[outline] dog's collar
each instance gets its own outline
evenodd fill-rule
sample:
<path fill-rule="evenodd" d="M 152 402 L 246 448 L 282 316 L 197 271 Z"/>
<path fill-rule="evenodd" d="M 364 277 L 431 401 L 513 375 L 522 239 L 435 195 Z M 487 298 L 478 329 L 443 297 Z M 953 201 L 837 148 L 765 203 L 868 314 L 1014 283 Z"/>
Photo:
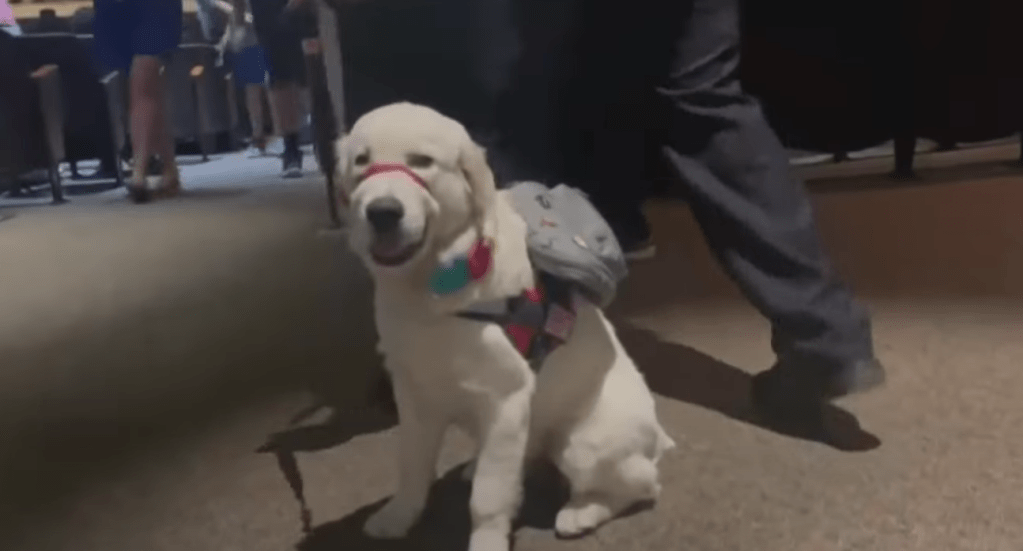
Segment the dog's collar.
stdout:
<path fill-rule="evenodd" d="M 462 290 L 471 283 L 480 281 L 489 273 L 493 260 L 493 243 L 490 239 L 481 238 L 474 243 L 467 253 L 441 263 L 436 268 L 431 276 L 430 287 L 435 294 L 440 296 L 452 294 Z"/>

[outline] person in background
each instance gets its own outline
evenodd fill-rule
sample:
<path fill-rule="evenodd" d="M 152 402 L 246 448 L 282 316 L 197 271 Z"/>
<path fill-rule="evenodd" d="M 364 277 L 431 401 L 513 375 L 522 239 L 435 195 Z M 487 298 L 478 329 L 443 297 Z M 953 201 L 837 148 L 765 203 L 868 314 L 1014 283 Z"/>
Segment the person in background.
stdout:
<path fill-rule="evenodd" d="M 16 20 L 13 9 L 10 5 L 9 0 L 0 0 L 0 29 L 12 36 L 19 36 L 22 34 L 22 30 Z"/>
<path fill-rule="evenodd" d="M 218 46 L 218 50 L 225 55 L 234 75 L 237 85 L 243 87 L 252 130 L 250 145 L 256 154 L 263 156 L 266 152 L 267 140 L 265 134 L 264 97 L 266 93 L 267 65 L 264 51 L 257 39 L 253 25 L 246 18 L 248 0 L 232 0 L 233 10 L 229 16 L 226 30 Z"/>
<path fill-rule="evenodd" d="M 282 156 L 283 177 L 293 178 L 302 176 L 303 155 L 300 147 L 299 134 L 303 119 L 303 105 L 301 88 L 305 85 L 305 59 L 302 47 L 303 38 L 316 35 L 315 20 L 309 29 L 309 21 L 297 16 L 300 6 L 306 0 L 250 0 L 250 6 L 257 38 L 266 53 L 270 78 L 270 101 L 272 114 L 275 118 L 275 127 L 283 137 L 284 149 Z"/>
<path fill-rule="evenodd" d="M 211 43 L 215 43 L 218 37 L 222 35 L 230 17 L 230 14 L 225 14 L 217 0 L 196 0 L 196 16 L 200 25 L 202 34 L 207 42 Z"/>
<path fill-rule="evenodd" d="M 129 75 L 130 105 L 130 131 L 134 161 L 132 178 L 127 186 L 130 198 L 137 203 L 148 202 L 153 196 L 146 179 L 152 154 L 158 155 L 162 169 L 161 183 L 155 191 L 158 196 L 170 196 L 180 192 L 180 177 L 175 157 L 174 144 L 166 119 L 166 103 L 163 70 L 165 56 L 180 44 L 183 16 L 182 0 L 94 0 L 95 14 L 93 24 L 95 46 L 100 60 L 107 68 L 120 70 Z"/>

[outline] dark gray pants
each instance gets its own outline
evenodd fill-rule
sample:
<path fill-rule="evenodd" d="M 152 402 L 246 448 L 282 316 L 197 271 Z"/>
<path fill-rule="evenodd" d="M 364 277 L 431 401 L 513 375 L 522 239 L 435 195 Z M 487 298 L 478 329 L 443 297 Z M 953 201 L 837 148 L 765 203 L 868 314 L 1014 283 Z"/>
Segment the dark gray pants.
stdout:
<path fill-rule="evenodd" d="M 520 38 L 520 63 L 500 94 L 506 98 L 537 96 L 545 101 L 505 101 L 503 113 L 535 138 L 520 137 L 499 152 L 523 152 L 522 144 L 545 140 L 544 150 L 556 156 L 584 152 L 581 181 L 623 238 L 642 236 L 647 230 L 640 206 L 647 196 L 643 165 L 648 140 L 658 137 L 667 161 L 689 191 L 689 203 L 717 259 L 747 297 L 773 324 L 773 348 L 779 357 L 835 367 L 874 356 L 868 314 L 833 273 L 819 239 L 807 190 L 790 172 L 787 154 L 767 123 L 757 102 L 743 92 L 737 75 L 740 38 L 738 0 L 635 0 L 627 5 L 597 0 L 571 5 L 573 0 L 559 0 L 562 20 L 545 15 L 547 32 L 535 29 Z M 529 62 L 530 40 L 544 42 L 571 42 L 576 46 L 560 51 L 560 70 L 568 70 L 567 85 L 539 61 Z M 552 135 L 560 135 L 560 146 L 550 145 Z M 650 109 L 658 100 L 663 103 L 664 111 Z M 501 125 L 505 134 L 515 133 L 508 123 Z M 533 159 L 545 153 L 535 152 L 524 156 Z M 500 4 L 509 0 L 486 0 Z"/>

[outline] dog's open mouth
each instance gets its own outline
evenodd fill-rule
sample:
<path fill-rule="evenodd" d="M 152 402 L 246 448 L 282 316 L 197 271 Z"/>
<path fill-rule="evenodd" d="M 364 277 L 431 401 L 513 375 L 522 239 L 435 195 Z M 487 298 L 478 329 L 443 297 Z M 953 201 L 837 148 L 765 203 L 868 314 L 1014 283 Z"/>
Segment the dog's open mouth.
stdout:
<path fill-rule="evenodd" d="M 401 240 L 381 239 L 377 239 L 371 247 L 370 252 L 373 259 L 378 265 L 390 267 L 394 267 L 402 265 L 411 260 L 423 245 L 423 239 L 411 244 L 403 244 Z"/>

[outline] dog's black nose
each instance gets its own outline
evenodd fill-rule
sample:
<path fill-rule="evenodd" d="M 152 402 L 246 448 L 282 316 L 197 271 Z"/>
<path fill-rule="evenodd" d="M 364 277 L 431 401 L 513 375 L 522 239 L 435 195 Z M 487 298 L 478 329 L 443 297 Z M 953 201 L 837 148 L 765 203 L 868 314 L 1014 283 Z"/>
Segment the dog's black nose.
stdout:
<path fill-rule="evenodd" d="M 404 210 L 401 202 L 397 199 L 393 197 L 383 197 L 372 200 L 368 203 L 365 210 L 367 219 L 373 228 L 377 233 L 386 233 L 391 232 L 398 228 L 400 222 L 404 215 Z"/>

